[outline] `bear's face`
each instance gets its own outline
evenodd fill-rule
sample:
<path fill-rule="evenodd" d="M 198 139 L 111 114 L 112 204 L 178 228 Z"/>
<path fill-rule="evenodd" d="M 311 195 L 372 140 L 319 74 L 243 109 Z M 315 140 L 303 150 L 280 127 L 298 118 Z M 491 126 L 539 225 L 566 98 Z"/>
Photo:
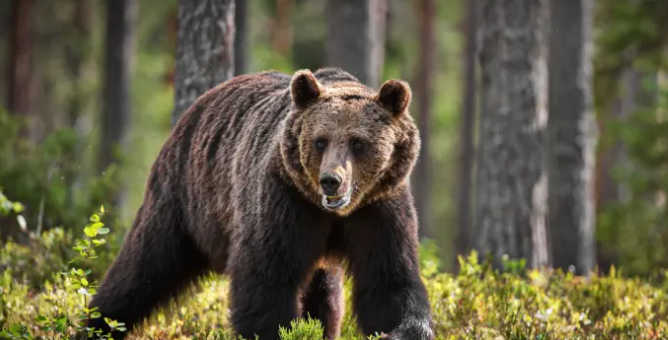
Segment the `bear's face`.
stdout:
<path fill-rule="evenodd" d="M 298 71 L 293 77 L 291 91 L 294 107 L 291 113 L 292 138 L 297 140 L 294 147 L 298 159 L 291 162 L 294 170 L 300 173 L 302 190 L 325 209 L 342 216 L 348 215 L 363 203 L 388 194 L 401 185 L 410 172 L 416 159 L 419 146 L 417 131 L 407 110 L 411 97 L 410 88 L 404 82 L 391 80 L 383 84 L 378 92 L 374 92 L 356 82 L 343 82 L 328 86 L 321 85 L 309 71 Z M 291 157 L 285 151 L 283 157 Z"/>

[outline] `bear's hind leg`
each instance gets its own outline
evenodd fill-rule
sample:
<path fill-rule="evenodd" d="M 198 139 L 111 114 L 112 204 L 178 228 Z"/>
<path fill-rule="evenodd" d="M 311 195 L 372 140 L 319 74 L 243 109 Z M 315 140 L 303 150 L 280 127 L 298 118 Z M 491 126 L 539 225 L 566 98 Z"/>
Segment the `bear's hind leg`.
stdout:
<path fill-rule="evenodd" d="M 191 239 L 178 224 L 177 207 L 162 204 L 163 209 L 142 207 L 132 228 L 125 238 L 121 250 L 106 274 L 96 294 L 91 301 L 89 308 L 97 307 L 103 317 L 87 321 L 89 325 L 108 332 L 108 328 L 103 318 L 108 317 L 126 324 L 127 332 L 113 334 L 114 339 L 123 339 L 130 331 L 147 317 L 160 305 L 178 294 L 200 274 L 206 269 L 207 261 Z"/>
<path fill-rule="evenodd" d="M 305 319 L 309 317 L 320 320 L 324 328 L 324 337 L 328 340 L 333 340 L 339 337 L 340 327 L 344 311 L 343 300 L 342 271 L 337 267 L 334 268 L 320 268 L 316 270 L 302 298 L 302 317 Z"/>

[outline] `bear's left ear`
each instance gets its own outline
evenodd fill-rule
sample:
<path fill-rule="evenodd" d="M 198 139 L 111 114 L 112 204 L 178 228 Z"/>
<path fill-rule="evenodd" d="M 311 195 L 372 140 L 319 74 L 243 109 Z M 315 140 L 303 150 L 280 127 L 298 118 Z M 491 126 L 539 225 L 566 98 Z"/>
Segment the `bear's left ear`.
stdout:
<path fill-rule="evenodd" d="M 292 100 L 298 108 L 303 109 L 317 100 L 320 96 L 322 92 L 322 87 L 310 70 L 304 69 L 296 72 L 292 77 L 290 87 Z"/>
<path fill-rule="evenodd" d="M 408 83 L 400 80 L 389 80 L 383 83 L 376 97 L 376 101 L 382 106 L 391 112 L 395 117 L 405 112 L 411 102 L 412 94 Z"/>

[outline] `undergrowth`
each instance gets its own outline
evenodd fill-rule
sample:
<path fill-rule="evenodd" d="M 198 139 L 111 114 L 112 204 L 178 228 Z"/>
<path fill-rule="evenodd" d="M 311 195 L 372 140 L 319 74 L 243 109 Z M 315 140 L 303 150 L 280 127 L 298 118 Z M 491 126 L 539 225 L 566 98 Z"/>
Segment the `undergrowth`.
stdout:
<path fill-rule="evenodd" d="M 428 290 L 438 339 L 506 339 L 511 340 L 536 339 L 668 339 L 668 274 L 664 271 L 662 280 L 652 282 L 638 278 L 626 278 L 613 269 L 609 274 L 584 277 L 552 270 L 525 270 L 523 261 L 505 261 L 505 271 L 493 270 L 489 261 L 479 261 L 475 251 L 465 258 L 460 257 L 460 272 L 455 274 L 441 272 L 435 245 L 426 242 L 420 249 L 422 275 Z M 86 332 L 96 338 L 104 339 L 108 336 L 82 326 L 81 320 L 86 317 L 99 317 L 98 312 L 85 308 L 96 288 L 102 266 L 91 263 L 108 261 L 111 256 L 105 253 L 105 235 L 111 231 L 103 224 L 104 207 L 90 217 L 79 237 L 74 237 L 59 228 L 47 230 L 24 246 L 9 241 L 1 246 L 0 258 L 0 339 L 72 339 L 76 332 Z M 155 313 L 138 329 L 130 333 L 128 339 L 160 339 L 237 340 L 231 334 L 228 319 L 228 282 L 225 277 L 212 274 L 202 278 L 183 295 Z M 294 320 L 291 326 L 279 330 L 282 340 L 321 339 L 323 326 L 316 320 Z M 342 325 L 341 340 L 367 339 L 358 332 L 350 302 L 351 280 L 347 278 L 345 293 L 346 311 Z M 1 214 L 7 215 L 10 209 L 20 213 L 21 207 L 3 197 Z M 106 321 L 115 328 L 123 330 L 124 325 L 113 320 Z"/>

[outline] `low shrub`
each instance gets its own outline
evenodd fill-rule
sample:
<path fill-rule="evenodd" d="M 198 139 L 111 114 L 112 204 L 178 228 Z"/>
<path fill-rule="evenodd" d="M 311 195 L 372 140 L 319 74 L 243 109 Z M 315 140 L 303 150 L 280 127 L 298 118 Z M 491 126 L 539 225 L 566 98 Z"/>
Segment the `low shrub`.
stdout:
<path fill-rule="evenodd" d="M 589 278 L 552 270 L 526 270 L 523 261 L 504 260 L 505 271 L 493 270 L 489 260 L 479 261 L 475 251 L 466 258 L 460 257 L 460 271 L 457 275 L 441 272 L 436 249 L 432 243 L 426 242 L 420 249 L 422 274 L 429 293 L 438 339 L 668 339 L 668 272 L 664 271 L 664 281 L 650 282 L 637 278 L 624 278 L 614 268 L 606 276 L 593 273 Z M 86 305 L 95 291 L 98 273 L 94 273 L 95 263 L 108 261 L 97 256 L 107 241 L 103 238 L 109 231 L 100 218 L 106 213 L 103 208 L 91 216 L 82 236 L 76 239 L 58 229 L 45 232 L 29 245 L 7 243 L 0 254 L 0 339 L 69 339 L 78 331 L 96 332 L 82 327 L 79 323 L 84 316 L 97 316 L 96 311 L 87 309 Z M 228 280 L 214 274 L 202 278 L 185 294 L 158 311 L 136 331 L 129 335 L 129 339 L 233 339 L 227 319 L 227 301 Z M 291 326 L 280 330 L 282 340 L 320 339 L 323 326 L 316 320 L 295 320 Z M 357 329 L 351 307 L 351 279 L 345 281 L 346 312 L 344 317 L 341 339 L 365 339 Z M 108 320 L 115 328 L 122 329 L 124 325 Z M 96 334 L 96 338 L 105 338 L 104 334 Z"/>

